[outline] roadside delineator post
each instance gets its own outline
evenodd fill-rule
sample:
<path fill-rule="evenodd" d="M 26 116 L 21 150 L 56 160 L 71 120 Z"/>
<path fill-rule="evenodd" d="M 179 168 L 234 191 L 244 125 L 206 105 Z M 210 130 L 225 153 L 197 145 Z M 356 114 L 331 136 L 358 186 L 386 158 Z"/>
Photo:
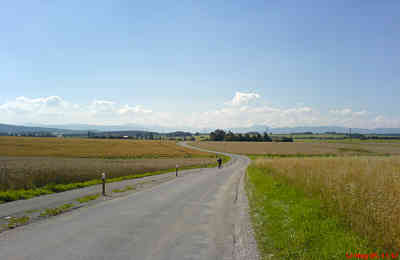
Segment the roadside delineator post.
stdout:
<path fill-rule="evenodd" d="M 178 177 L 178 170 L 179 166 L 180 165 L 176 164 L 176 177 Z"/>
<path fill-rule="evenodd" d="M 106 178 L 106 174 L 104 173 L 103 172 L 101 177 L 102 179 L 102 193 L 104 197 L 106 195 L 105 188 Z"/>

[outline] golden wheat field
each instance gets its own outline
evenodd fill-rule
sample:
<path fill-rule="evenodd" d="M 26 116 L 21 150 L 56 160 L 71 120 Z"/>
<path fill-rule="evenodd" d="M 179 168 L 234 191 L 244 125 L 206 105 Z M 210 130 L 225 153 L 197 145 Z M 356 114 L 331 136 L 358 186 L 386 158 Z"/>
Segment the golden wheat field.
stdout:
<path fill-rule="evenodd" d="M 0 137 L 0 156 L 26 156 L 30 157 L 34 156 L 45 157 L 63 157 L 96 158 L 166 158 L 189 157 L 205 157 L 210 156 L 210 154 L 178 146 L 175 141 L 137 140 L 103 139 L 69 138 L 58 138 L 14 137 Z"/>
<path fill-rule="evenodd" d="M 100 178 L 102 172 L 106 172 L 108 178 L 113 178 L 142 173 L 174 168 L 177 164 L 181 167 L 200 165 L 204 166 L 211 163 L 215 163 L 214 159 L 205 157 L 187 158 L 171 158 L 149 159 L 104 159 L 70 158 L 29 157 L 0 157 L 0 190 L 17 189 L 27 189 L 44 186 L 49 183 L 64 184 L 87 181 Z"/>
<path fill-rule="evenodd" d="M 290 143 L 284 142 L 193 142 L 192 145 L 205 149 L 232 153 L 254 155 L 270 154 L 271 155 L 293 155 L 297 154 L 312 155 L 324 154 L 347 155 L 361 154 L 362 155 L 374 155 L 391 154 L 400 155 L 400 144 L 396 143 L 381 143 L 377 144 L 365 143 L 348 144 L 338 143 L 299 142 Z"/>
<path fill-rule="evenodd" d="M 0 190 L 17 189 L 27 189 L 44 186 L 51 183 L 64 184 L 86 181 L 99 178 L 101 172 L 107 172 L 108 177 L 112 178 L 174 168 L 177 163 L 181 167 L 205 165 L 215 162 L 214 155 L 178 146 L 174 141 L 166 141 L 128 140 L 104 139 L 62 138 L 38 138 L 16 137 L 0 137 Z"/>
<path fill-rule="evenodd" d="M 306 192 L 311 196 L 320 198 L 326 206 L 328 211 L 339 213 L 348 223 L 352 230 L 369 239 L 375 246 L 390 250 L 400 250 L 400 160 L 400 156 L 386 157 L 369 157 L 306 158 L 257 159 L 253 163 L 258 167 L 271 169 L 273 175 Z"/>

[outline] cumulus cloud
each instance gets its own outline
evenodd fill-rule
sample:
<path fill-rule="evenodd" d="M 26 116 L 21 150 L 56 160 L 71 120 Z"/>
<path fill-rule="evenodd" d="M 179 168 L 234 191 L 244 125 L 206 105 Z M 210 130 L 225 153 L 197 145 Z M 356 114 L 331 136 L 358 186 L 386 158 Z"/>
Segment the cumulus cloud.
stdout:
<path fill-rule="evenodd" d="M 90 110 L 91 114 L 95 115 L 104 114 L 112 114 L 116 112 L 116 103 L 112 101 L 104 100 L 94 100 L 90 106 Z"/>
<path fill-rule="evenodd" d="M 18 97 L 13 100 L 0 104 L 0 121 L 5 122 L 24 123 L 28 122 L 33 123 L 87 123 L 102 124 L 113 123 L 117 124 L 124 123 L 131 123 L 133 122 L 129 115 L 136 114 L 146 114 L 151 113 L 151 109 L 146 109 L 139 105 L 133 106 L 127 104 L 122 106 L 116 102 L 108 100 L 93 100 L 90 104 L 84 105 L 76 104 L 66 101 L 60 97 L 56 96 L 50 96 L 48 97 L 33 98 L 23 97 Z M 136 119 L 141 121 L 141 118 Z"/>
<path fill-rule="evenodd" d="M 377 115 L 377 116 L 373 118 L 372 123 L 375 128 L 387 127 L 388 128 L 399 128 L 400 126 L 400 119 L 398 118 L 392 118 L 385 116 L 381 115 Z"/>
<path fill-rule="evenodd" d="M 234 97 L 233 98 L 233 99 L 228 102 L 225 103 L 228 104 L 235 106 L 239 106 L 248 104 L 251 101 L 260 98 L 260 95 L 256 93 L 248 93 L 236 92 Z"/>
<path fill-rule="evenodd" d="M 352 110 L 348 108 L 343 108 L 345 109 L 334 109 L 330 110 L 330 113 L 337 115 L 347 115 L 352 113 Z"/>
<path fill-rule="evenodd" d="M 365 110 L 361 110 L 363 111 L 354 112 L 353 114 L 356 116 L 363 116 L 367 114 L 368 112 Z"/>
<path fill-rule="evenodd" d="M 353 109 L 348 108 L 345 108 L 341 109 L 333 109 L 329 111 L 330 113 L 334 115 L 347 116 L 363 116 L 367 114 L 368 112 L 366 110 L 356 111 L 351 110 Z"/>
<path fill-rule="evenodd" d="M 134 106 L 134 107 L 127 105 L 125 105 L 125 106 L 119 109 L 118 112 L 119 114 L 124 115 L 140 113 L 147 114 L 152 112 L 152 110 L 143 108 L 142 106 L 138 105 Z"/>
<path fill-rule="evenodd" d="M 391 118 L 369 112 L 365 110 L 355 111 L 351 108 L 334 108 L 325 112 L 303 104 L 298 104 L 292 107 L 282 107 L 267 105 L 261 102 L 251 102 L 261 97 L 257 94 L 236 92 L 232 100 L 226 103 L 221 104 L 218 109 L 195 112 L 185 111 L 172 113 L 166 112 L 168 108 L 162 111 L 155 111 L 137 104 L 121 104 L 115 101 L 107 100 L 95 100 L 87 104 L 78 104 L 65 100 L 58 96 L 41 97 L 37 98 L 18 97 L 13 100 L 0 104 L 0 122 L 11 123 L 47 123 L 51 124 L 74 123 L 99 124 L 126 124 L 133 123 L 147 125 L 155 125 L 185 129 L 222 128 L 250 127 L 254 125 L 261 125 L 272 127 L 315 126 L 333 125 L 349 127 L 371 128 L 384 127 L 400 127 L 400 120 L 396 118 Z"/>
<path fill-rule="evenodd" d="M 19 114 L 35 112 L 45 110 L 43 109 L 48 109 L 61 108 L 67 105 L 65 101 L 60 97 L 56 96 L 52 96 L 39 98 L 29 98 L 22 96 L 12 101 L 4 103 L 0 107 L 3 111 L 7 111 L 7 112 Z"/>
<path fill-rule="evenodd" d="M 227 106 L 217 110 L 200 113 L 194 116 L 195 120 L 190 123 L 198 128 L 225 128 L 248 127 L 255 125 L 265 125 L 271 127 L 291 126 L 302 125 L 310 125 L 315 122 L 317 117 L 319 116 L 318 113 L 313 111 L 310 107 L 286 108 L 280 108 L 263 105 L 259 106 Z"/>

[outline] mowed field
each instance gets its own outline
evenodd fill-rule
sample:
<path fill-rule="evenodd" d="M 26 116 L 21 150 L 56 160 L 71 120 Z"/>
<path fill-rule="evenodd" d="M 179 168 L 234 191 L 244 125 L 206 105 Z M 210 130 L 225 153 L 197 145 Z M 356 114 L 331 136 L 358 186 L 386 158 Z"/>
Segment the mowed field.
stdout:
<path fill-rule="evenodd" d="M 352 144 L 320 142 L 295 142 L 291 143 L 281 142 L 193 142 L 192 145 L 205 149 L 231 153 L 250 155 L 375 155 L 400 155 L 400 143 L 358 143 Z"/>
<path fill-rule="evenodd" d="M 17 137 L 0 137 L 0 191 L 22 189 L 32 189 L 42 187 L 49 184 L 67 184 L 88 181 L 99 178 L 102 172 L 106 172 L 109 179 L 175 168 L 177 163 L 181 169 L 198 166 L 206 166 L 215 162 L 215 155 L 193 150 L 179 146 L 175 142 L 167 141 L 121 140 L 97 139 L 32 138 Z"/>

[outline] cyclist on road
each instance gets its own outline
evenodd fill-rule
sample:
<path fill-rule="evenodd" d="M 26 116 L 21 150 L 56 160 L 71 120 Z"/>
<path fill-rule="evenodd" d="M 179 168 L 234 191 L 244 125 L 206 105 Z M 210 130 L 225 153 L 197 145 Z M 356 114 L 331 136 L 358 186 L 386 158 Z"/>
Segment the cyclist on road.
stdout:
<path fill-rule="evenodd" d="M 222 159 L 220 157 L 217 159 L 218 167 L 219 168 L 223 167 L 222 166 Z"/>

